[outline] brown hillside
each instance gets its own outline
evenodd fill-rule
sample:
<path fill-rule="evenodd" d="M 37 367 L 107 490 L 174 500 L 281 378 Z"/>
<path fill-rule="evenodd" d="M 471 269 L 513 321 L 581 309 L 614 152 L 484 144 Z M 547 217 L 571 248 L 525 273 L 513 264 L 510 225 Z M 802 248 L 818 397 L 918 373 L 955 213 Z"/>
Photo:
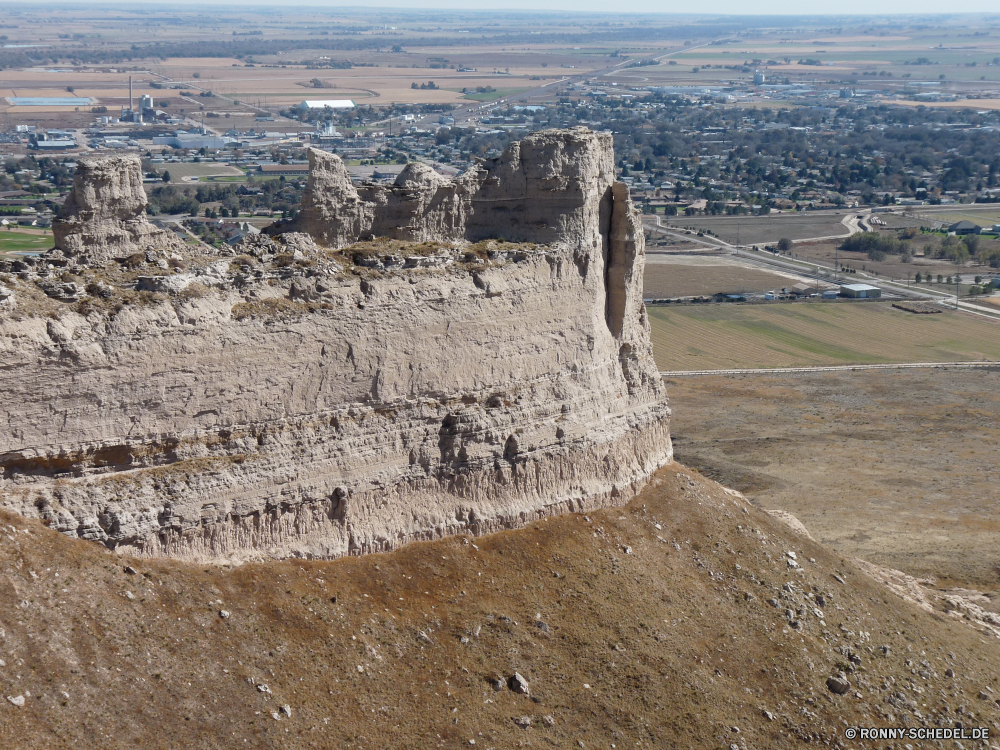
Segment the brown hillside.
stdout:
<path fill-rule="evenodd" d="M 1000 736 L 1000 644 L 949 615 L 922 611 L 895 596 L 852 565 L 701 476 L 676 464 L 661 470 L 650 486 L 625 508 L 549 518 L 519 530 L 476 539 L 459 537 L 417 544 L 389 554 L 324 562 L 290 561 L 222 568 L 124 559 L 10 514 L 0 517 L 0 744 L 5 748 L 386 748 L 633 747 L 788 748 L 811 742 L 848 747 L 887 747 L 891 742 L 846 741 L 845 726 L 987 726 Z M 852 685 L 846 695 L 833 695 L 825 683 L 841 669 Z M 506 685 L 516 671 L 529 682 L 530 695 L 518 694 Z M 789 566 L 787 552 L 794 552 L 802 570 Z M 25 698 L 20 708 L 6 698 Z"/>

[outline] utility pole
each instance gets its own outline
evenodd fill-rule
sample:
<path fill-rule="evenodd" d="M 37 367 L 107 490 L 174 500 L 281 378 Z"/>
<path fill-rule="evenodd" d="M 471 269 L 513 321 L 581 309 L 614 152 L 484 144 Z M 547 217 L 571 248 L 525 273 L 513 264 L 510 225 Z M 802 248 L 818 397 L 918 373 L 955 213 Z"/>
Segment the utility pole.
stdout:
<path fill-rule="evenodd" d="M 955 277 L 956 299 L 955 309 L 958 310 L 959 308 L 960 280 L 960 260 L 956 255 L 956 267 L 958 272 Z"/>

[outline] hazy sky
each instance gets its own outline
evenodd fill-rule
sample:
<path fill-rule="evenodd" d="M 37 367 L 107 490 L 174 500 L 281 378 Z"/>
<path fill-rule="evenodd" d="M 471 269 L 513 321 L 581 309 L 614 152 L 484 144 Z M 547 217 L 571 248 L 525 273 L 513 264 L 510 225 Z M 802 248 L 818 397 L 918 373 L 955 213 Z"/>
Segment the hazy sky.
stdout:
<path fill-rule="evenodd" d="M 548 11 L 575 11 L 613 13 L 652 13 L 760 15 L 856 15 L 987 13 L 994 14 L 1000 21 L 1000 0 L 858 0 L 820 0 L 813 2 L 798 0 L 704 0 L 696 3 L 673 0 L 530 0 L 365 0 L 363 7 L 355 3 L 333 3 L 322 0 L 291 0 L 280 7 L 313 6 L 331 9 L 342 7 L 362 10 L 375 7 L 415 9 L 500 10 L 509 9 Z M 277 7 L 273 0 L 171 0 L 164 3 L 152 2 L 142 4 L 146 8 L 162 5 L 240 6 L 255 5 Z M 109 4 L 135 4 L 129 0 L 110 0 L 94 3 L 89 0 L 76 0 L 94 6 Z M 29 0 L 22 5 L 45 5 L 49 3 Z"/>

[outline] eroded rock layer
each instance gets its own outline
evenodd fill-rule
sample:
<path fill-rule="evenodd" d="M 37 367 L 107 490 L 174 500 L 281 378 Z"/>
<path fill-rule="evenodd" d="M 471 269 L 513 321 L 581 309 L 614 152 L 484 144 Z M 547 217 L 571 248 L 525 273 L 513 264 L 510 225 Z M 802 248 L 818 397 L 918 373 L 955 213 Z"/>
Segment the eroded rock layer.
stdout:
<path fill-rule="evenodd" d="M 131 156 L 117 156 L 101 158 L 81 158 L 78 162 L 72 191 L 53 223 L 55 246 L 69 256 L 84 256 L 90 261 L 101 262 L 155 249 L 182 249 L 183 243 L 172 234 L 156 227 L 146 219 L 147 197 L 143 189 L 140 158 Z"/>
<path fill-rule="evenodd" d="M 315 153 L 303 218 L 290 228 L 343 251 L 324 250 L 299 234 L 254 239 L 238 257 L 152 272 L 139 269 L 99 282 L 112 289 L 102 303 L 43 301 L 57 310 L 24 315 L 30 293 L 17 314 L 0 315 L 2 410 L 10 429 L 0 437 L 0 503 L 23 514 L 42 517 L 59 530 L 137 554 L 222 559 L 293 555 L 323 557 L 390 549 L 410 540 L 518 526 L 541 515 L 627 501 L 671 455 L 666 396 L 650 352 L 648 320 L 642 303 L 643 233 L 624 187 L 614 183 L 610 137 L 576 130 L 537 133 L 473 175 L 452 182 L 414 166 L 387 193 L 337 180 L 337 161 Z M 405 239 L 350 243 L 367 237 L 366 224 Z"/>

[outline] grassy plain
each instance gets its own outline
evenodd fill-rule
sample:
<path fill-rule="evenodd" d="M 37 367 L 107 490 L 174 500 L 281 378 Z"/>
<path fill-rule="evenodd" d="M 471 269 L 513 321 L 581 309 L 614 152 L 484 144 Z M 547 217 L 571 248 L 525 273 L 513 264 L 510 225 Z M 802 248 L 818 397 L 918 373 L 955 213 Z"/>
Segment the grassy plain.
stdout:
<path fill-rule="evenodd" d="M 676 378 L 667 382 L 673 413 L 671 427 L 677 458 L 769 507 L 787 510 L 799 518 L 816 538 L 844 555 L 855 556 L 920 577 L 932 576 L 946 583 L 1000 590 L 1000 487 L 995 480 L 995 447 L 1000 441 L 1000 370 L 912 370 Z M 984 606 L 997 610 L 998 598 Z"/>
<path fill-rule="evenodd" d="M 761 292 L 790 286 L 797 282 L 795 278 L 739 264 L 727 258 L 704 258 L 674 255 L 658 256 L 652 253 L 647 255 L 644 277 L 644 297 L 657 299 L 690 296 L 713 295 L 717 293 L 737 293 Z"/>
<path fill-rule="evenodd" d="M 13 252 L 33 252 L 46 250 L 53 246 L 53 236 L 51 231 L 45 230 L 12 230 L 0 229 L 0 253 Z"/>
<path fill-rule="evenodd" d="M 237 168 L 223 164 L 201 163 L 167 163 L 156 165 L 156 171 L 161 175 L 169 171 L 171 183 L 191 182 L 203 177 L 226 177 L 238 180 L 246 177 L 246 172 Z"/>
<path fill-rule="evenodd" d="M 987 228 L 994 223 L 1000 223 L 1000 205 L 993 205 L 981 208 L 973 206 L 956 206 L 946 211 L 938 212 L 926 212 L 922 207 L 913 210 L 920 216 L 939 221 L 952 223 L 964 220 L 969 220 Z"/>
<path fill-rule="evenodd" d="M 1000 360 L 1000 323 L 981 317 L 948 311 L 934 315 L 917 315 L 892 308 L 888 302 L 818 302 L 756 305 L 653 306 L 649 308 L 654 354 L 660 370 L 742 369 L 816 365 L 991 360 Z"/>
<path fill-rule="evenodd" d="M 842 211 L 819 211 L 796 213 L 777 213 L 761 217 L 745 216 L 680 216 L 672 217 L 665 223 L 672 227 L 679 227 L 705 231 L 709 230 L 721 239 L 734 245 L 738 239 L 741 245 L 756 244 L 775 244 L 783 237 L 793 240 L 802 238 L 845 235 L 849 232 L 842 222 L 846 213 Z"/>
<path fill-rule="evenodd" d="M 493 92 L 471 93 L 466 93 L 463 98 L 480 102 L 490 102 L 508 96 L 516 95 L 526 90 L 525 88 L 505 88 L 497 89 Z"/>

